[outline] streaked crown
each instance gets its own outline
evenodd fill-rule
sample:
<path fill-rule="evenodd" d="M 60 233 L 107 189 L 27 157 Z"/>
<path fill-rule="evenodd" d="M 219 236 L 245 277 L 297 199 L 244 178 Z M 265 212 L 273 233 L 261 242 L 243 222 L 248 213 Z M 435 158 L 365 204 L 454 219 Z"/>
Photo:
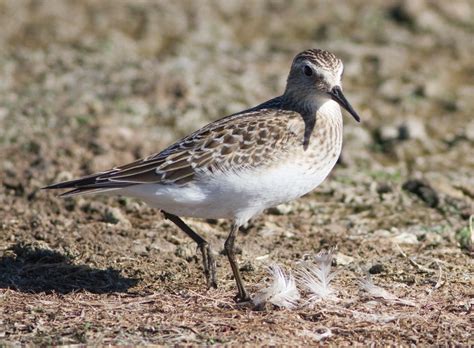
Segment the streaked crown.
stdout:
<path fill-rule="evenodd" d="M 293 61 L 293 65 L 299 63 L 303 61 L 307 61 L 320 68 L 330 71 L 339 71 L 342 67 L 342 61 L 330 52 L 324 50 L 318 49 L 310 49 L 300 53 L 295 57 Z"/>

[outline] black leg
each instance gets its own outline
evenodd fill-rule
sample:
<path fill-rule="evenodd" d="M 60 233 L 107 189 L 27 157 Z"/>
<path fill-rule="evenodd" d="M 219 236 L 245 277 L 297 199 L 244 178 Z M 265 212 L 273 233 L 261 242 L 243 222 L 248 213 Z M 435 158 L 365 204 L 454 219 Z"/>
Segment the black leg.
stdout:
<path fill-rule="evenodd" d="M 208 242 L 195 232 L 182 220 L 177 216 L 166 212 L 162 210 L 162 212 L 165 218 L 171 221 L 184 232 L 196 242 L 202 254 L 203 260 L 204 271 L 206 278 L 208 288 L 217 288 L 216 275 L 216 264 Z"/>
<path fill-rule="evenodd" d="M 234 246 L 235 239 L 238 232 L 239 226 L 234 224 L 224 246 L 231 266 L 234 277 L 236 281 L 238 291 L 237 300 L 239 302 L 245 302 L 250 301 L 250 297 L 249 297 L 244 285 L 240 274 L 238 265 L 235 257 Z"/>

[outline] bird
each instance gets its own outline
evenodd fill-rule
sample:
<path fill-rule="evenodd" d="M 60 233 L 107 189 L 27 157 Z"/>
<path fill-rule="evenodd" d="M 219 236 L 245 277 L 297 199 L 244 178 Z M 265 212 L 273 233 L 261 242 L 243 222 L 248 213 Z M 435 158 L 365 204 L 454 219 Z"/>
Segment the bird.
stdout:
<path fill-rule="evenodd" d="M 253 107 L 221 118 L 206 125 L 159 152 L 133 162 L 77 179 L 53 184 L 43 189 L 70 189 L 59 196 L 68 197 L 84 194 L 122 195 L 137 198 L 157 209 L 195 242 L 201 252 L 204 272 L 208 288 L 217 288 L 216 263 L 209 243 L 183 221 L 181 217 L 189 217 L 207 219 L 229 219 L 232 223 L 224 247 L 237 287 L 236 302 L 252 301 L 241 277 L 235 254 L 235 241 L 240 227 L 268 208 L 294 200 L 313 190 L 323 182 L 335 165 L 341 153 L 343 132 L 342 106 L 358 123 L 361 119 L 343 94 L 341 81 L 344 68 L 342 61 L 331 52 L 321 49 L 308 49 L 296 55 L 293 59 L 283 94 Z"/>

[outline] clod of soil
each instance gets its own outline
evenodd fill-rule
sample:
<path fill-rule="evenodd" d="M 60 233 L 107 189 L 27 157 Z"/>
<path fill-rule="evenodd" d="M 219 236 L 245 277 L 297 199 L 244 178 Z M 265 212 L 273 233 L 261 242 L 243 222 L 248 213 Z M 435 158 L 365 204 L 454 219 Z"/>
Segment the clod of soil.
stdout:
<path fill-rule="evenodd" d="M 402 185 L 403 189 L 416 195 L 422 200 L 430 207 L 434 208 L 438 206 L 439 202 L 438 196 L 435 190 L 426 182 L 421 180 L 415 179 L 411 179 L 407 181 Z"/>

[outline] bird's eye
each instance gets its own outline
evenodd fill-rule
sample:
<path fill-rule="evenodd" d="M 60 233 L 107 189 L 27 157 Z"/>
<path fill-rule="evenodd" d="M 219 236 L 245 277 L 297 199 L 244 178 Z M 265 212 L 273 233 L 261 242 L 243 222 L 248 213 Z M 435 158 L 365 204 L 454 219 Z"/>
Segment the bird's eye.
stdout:
<path fill-rule="evenodd" d="M 312 68 L 310 66 L 306 65 L 305 65 L 303 69 L 304 74 L 307 76 L 312 76 L 313 72 Z"/>

